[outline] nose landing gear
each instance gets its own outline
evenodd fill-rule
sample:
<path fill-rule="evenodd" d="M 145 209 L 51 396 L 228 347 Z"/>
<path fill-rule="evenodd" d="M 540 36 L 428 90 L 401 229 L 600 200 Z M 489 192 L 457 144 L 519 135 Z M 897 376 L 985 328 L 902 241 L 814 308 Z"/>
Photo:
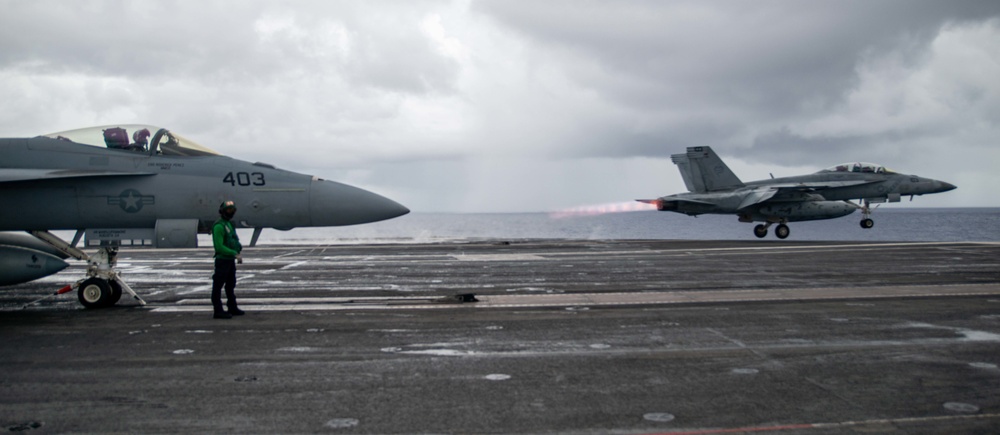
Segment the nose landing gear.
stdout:
<path fill-rule="evenodd" d="M 859 208 L 862 212 L 863 218 L 860 222 L 861 228 L 865 229 L 869 229 L 874 226 L 874 222 L 871 217 L 873 210 L 870 206 L 870 201 L 866 199 L 867 200 L 863 200 L 863 206 L 859 206 L 849 201 L 848 202 L 854 205 Z M 878 206 L 876 204 L 876 209 Z"/>
<path fill-rule="evenodd" d="M 72 286 L 78 287 L 78 299 L 85 308 L 101 308 L 113 306 L 120 300 L 123 290 L 128 292 L 142 305 L 146 305 L 145 301 L 136 294 L 121 278 L 115 268 L 118 247 L 110 246 L 101 247 L 95 255 L 88 255 L 47 231 L 28 231 L 35 237 L 48 243 L 70 256 L 87 262 L 87 277 Z"/>
<path fill-rule="evenodd" d="M 115 280 L 107 280 L 95 277 L 85 279 L 79 284 L 78 299 L 85 308 L 103 308 L 115 305 L 121 299 L 123 288 L 116 275 Z M 144 302 L 136 296 L 140 303 L 144 305 Z"/>
<path fill-rule="evenodd" d="M 759 238 L 765 238 L 768 232 L 768 228 L 774 223 L 769 221 L 768 223 L 755 226 L 753 231 L 755 236 Z M 775 232 L 775 236 L 781 239 L 787 238 L 790 234 L 790 228 L 783 222 L 776 227 Z"/>

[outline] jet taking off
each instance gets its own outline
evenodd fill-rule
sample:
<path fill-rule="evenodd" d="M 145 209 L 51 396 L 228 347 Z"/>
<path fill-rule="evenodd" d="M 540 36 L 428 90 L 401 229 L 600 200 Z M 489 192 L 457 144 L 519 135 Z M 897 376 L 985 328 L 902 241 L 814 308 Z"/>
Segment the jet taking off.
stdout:
<path fill-rule="evenodd" d="M 864 215 L 859 225 L 867 230 L 875 224 L 871 217 L 871 203 L 899 202 L 902 197 L 952 191 L 955 186 L 946 182 L 910 175 L 899 174 L 882 166 L 870 163 L 847 163 L 828 168 L 812 174 L 743 183 L 714 152 L 709 146 L 687 148 L 687 153 L 671 155 L 672 161 L 677 165 L 689 192 L 661 197 L 657 199 L 638 201 L 655 205 L 659 211 L 671 211 L 694 216 L 702 214 L 737 214 L 741 223 L 764 222 L 753 229 L 758 238 L 766 237 L 769 226 L 776 223 L 775 235 L 782 239 L 787 238 L 790 232 L 787 222 L 828 219 L 846 216 L 860 209 Z M 863 204 L 852 203 L 855 198 Z"/>
<path fill-rule="evenodd" d="M 88 308 L 114 305 L 124 289 L 141 301 L 114 269 L 118 246 L 137 239 L 159 247 L 196 247 L 198 233 L 209 233 L 221 201 L 232 200 L 240 207 L 236 227 L 254 229 L 250 246 L 255 245 L 263 228 L 286 230 L 298 227 L 337 226 L 369 223 L 401 216 L 410 210 L 389 199 L 355 187 L 281 169 L 265 163 L 252 163 L 227 157 L 168 130 L 144 125 L 124 125 L 84 129 L 35 137 L 0 139 L 0 202 L 5 210 L 0 215 L 0 231 L 24 231 L 30 234 L 0 233 L 0 285 L 18 284 L 50 275 L 68 266 L 62 259 L 71 256 L 88 262 L 86 278 L 69 287 L 78 288 L 79 301 Z M 99 248 L 96 254 L 89 255 L 75 247 L 85 233 L 88 247 L 93 241 Z M 77 230 L 75 239 L 69 244 L 48 231 L 53 230 Z"/>

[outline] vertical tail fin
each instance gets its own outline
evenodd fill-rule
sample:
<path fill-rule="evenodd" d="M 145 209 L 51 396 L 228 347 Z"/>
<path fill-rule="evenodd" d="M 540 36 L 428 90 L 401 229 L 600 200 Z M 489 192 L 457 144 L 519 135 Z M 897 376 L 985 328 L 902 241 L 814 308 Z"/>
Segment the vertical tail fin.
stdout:
<path fill-rule="evenodd" d="M 709 146 L 702 147 L 688 147 L 685 154 L 675 154 L 671 156 L 672 161 L 677 165 L 687 187 L 690 192 L 701 193 L 719 190 L 738 188 L 745 186 L 739 179 L 715 153 Z"/>

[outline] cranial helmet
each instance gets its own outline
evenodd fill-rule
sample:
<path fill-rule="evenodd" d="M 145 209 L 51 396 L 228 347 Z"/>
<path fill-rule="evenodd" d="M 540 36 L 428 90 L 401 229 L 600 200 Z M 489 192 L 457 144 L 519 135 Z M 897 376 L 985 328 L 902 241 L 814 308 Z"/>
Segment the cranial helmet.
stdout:
<path fill-rule="evenodd" d="M 232 200 L 227 200 L 220 204 L 219 211 L 220 214 L 226 214 L 227 210 L 230 214 L 235 213 L 236 209 L 235 203 Z"/>

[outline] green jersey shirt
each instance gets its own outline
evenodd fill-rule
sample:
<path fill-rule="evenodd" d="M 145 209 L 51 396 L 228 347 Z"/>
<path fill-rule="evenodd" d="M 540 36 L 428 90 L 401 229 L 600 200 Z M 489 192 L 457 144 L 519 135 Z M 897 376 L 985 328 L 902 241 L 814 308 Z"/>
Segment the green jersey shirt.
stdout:
<path fill-rule="evenodd" d="M 220 259 L 234 259 L 240 254 L 242 247 L 239 241 L 238 236 L 231 221 L 224 219 L 219 219 L 213 226 L 212 232 L 213 244 L 215 251 L 215 258 Z"/>

